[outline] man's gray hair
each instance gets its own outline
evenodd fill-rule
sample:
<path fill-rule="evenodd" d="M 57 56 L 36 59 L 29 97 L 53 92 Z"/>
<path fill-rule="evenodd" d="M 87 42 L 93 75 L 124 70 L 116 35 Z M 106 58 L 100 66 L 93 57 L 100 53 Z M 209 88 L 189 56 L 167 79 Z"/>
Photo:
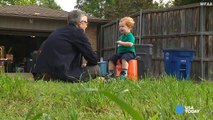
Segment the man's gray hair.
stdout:
<path fill-rule="evenodd" d="M 87 16 L 86 12 L 76 9 L 77 10 L 73 10 L 68 13 L 68 23 L 72 23 L 77 24 L 78 21 L 79 23 L 82 19 L 82 17 Z"/>

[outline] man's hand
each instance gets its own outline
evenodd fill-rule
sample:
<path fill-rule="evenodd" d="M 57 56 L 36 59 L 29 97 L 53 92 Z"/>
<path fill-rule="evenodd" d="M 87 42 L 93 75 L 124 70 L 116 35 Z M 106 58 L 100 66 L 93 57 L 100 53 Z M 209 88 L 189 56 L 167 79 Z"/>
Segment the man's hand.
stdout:
<path fill-rule="evenodd" d="M 86 67 L 88 65 L 85 63 L 80 66 L 82 67 Z"/>

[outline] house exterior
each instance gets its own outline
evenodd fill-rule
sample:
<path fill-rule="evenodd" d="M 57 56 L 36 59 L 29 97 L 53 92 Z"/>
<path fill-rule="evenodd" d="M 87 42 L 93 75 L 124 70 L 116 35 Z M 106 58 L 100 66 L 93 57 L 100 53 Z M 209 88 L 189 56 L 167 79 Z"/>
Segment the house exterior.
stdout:
<path fill-rule="evenodd" d="M 52 32 L 58 28 L 65 26 L 67 23 L 67 16 L 68 12 L 60 10 L 55 10 L 35 5 L 28 6 L 1 6 L 0 9 L 0 58 L 6 58 L 6 54 L 9 54 L 13 56 L 13 67 L 19 66 L 24 62 L 28 61 L 32 56 L 32 52 L 38 49 L 41 44 L 48 36 Z M 89 24 L 86 33 L 91 43 L 93 49 L 97 52 L 99 51 L 100 31 L 102 25 L 108 22 L 108 20 L 101 19 L 97 18 L 89 17 Z"/>

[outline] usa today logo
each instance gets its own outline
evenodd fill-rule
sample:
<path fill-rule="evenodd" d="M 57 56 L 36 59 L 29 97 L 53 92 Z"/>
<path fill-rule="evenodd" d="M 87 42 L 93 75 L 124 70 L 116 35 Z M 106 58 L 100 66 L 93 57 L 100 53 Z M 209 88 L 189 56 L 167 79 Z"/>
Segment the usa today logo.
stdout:
<path fill-rule="evenodd" d="M 194 109 L 194 107 L 192 106 L 185 106 L 179 105 L 177 106 L 176 107 L 176 113 L 179 114 L 183 114 L 184 112 L 187 113 L 199 113 L 200 110 Z"/>

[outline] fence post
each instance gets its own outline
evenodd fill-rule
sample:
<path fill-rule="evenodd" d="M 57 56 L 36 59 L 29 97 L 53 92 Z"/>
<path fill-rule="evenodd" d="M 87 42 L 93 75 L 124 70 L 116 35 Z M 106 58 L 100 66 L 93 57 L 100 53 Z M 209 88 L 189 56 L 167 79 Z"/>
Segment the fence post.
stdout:
<path fill-rule="evenodd" d="M 100 36 L 101 39 L 99 44 L 100 46 L 99 45 L 100 51 L 99 57 L 101 57 L 99 58 L 103 57 L 103 43 L 104 37 L 103 33 L 104 29 L 103 31 L 103 26 L 101 26 L 101 38 Z"/>
<path fill-rule="evenodd" d="M 142 26 L 141 39 L 144 37 L 145 31 L 145 18 L 143 17 L 145 17 L 143 13 L 142 14 L 141 18 L 142 16 Z M 142 40 L 141 45 L 143 42 Z"/>
<path fill-rule="evenodd" d="M 140 32 L 139 35 L 139 44 L 143 43 L 141 42 L 142 36 L 142 8 L 140 11 L 140 20 L 139 25 L 140 23 L 139 27 L 140 25 L 139 32 Z"/>
<path fill-rule="evenodd" d="M 201 9 L 200 7 L 201 11 L 200 9 L 200 48 L 201 62 L 201 79 L 205 78 L 204 77 L 204 25 L 205 25 L 204 21 L 205 23 L 204 19 L 205 15 L 204 17 L 204 10 L 202 2 L 200 4 Z"/>
<path fill-rule="evenodd" d="M 116 36 L 118 40 L 119 32 L 119 19 L 116 19 Z M 118 47 L 117 43 L 113 43 L 116 44 L 115 47 L 115 54 L 117 54 L 117 51 Z M 116 41 L 117 41 L 117 40 L 116 39 Z"/>

